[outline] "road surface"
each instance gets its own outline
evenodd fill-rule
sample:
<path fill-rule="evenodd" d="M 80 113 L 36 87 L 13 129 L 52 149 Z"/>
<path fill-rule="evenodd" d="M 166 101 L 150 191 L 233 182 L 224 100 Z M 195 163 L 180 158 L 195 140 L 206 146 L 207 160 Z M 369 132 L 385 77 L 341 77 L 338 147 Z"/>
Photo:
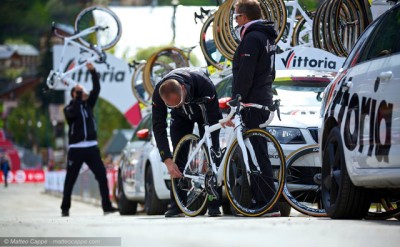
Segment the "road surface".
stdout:
<path fill-rule="evenodd" d="M 273 218 L 252 218 L 225 216 L 216 218 L 210 218 L 205 216 L 192 218 L 166 218 L 159 216 L 136 215 L 132 216 L 120 216 L 118 213 L 104 216 L 99 206 L 73 200 L 69 217 L 61 217 L 59 207 L 62 199 L 53 195 L 45 194 L 43 184 L 11 184 L 6 190 L 2 184 L 0 188 L 0 239 L 30 237 L 30 238 L 41 237 L 51 238 L 56 237 L 76 238 L 81 237 L 116 237 L 120 239 L 121 245 L 129 247 L 138 246 L 154 247 L 161 246 L 188 247 L 207 246 L 211 247 L 236 246 L 307 246 L 330 247 L 360 246 L 364 247 L 377 246 L 381 247 L 400 246 L 400 221 L 394 220 L 379 221 L 365 220 L 332 220 L 328 218 L 317 218 L 301 216 Z M 0 246 L 10 246 L 1 242 Z"/>

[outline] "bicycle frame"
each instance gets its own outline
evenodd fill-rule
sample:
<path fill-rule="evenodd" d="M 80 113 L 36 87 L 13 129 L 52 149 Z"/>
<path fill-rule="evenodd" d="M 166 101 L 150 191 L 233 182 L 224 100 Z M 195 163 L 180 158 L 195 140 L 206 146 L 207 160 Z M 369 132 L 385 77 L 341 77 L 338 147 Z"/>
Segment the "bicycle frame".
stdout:
<path fill-rule="evenodd" d="M 227 144 L 227 147 L 229 147 L 233 144 L 236 139 L 241 149 L 247 173 L 247 177 L 249 184 L 251 184 L 249 172 L 250 171 L 249 158 L 246 150 L 248 150 L 250 154 L 251 159 L 258 171 L 260 171 L 260 167 L 255 157 L 255 152 L 253 147 L 249 140 L 244 140 L 242 135 L 243 129 L 241 118 L 239 111 L 244 107 L 251 107 L 262 108 L 263 106 L 255 104 L 240 104 L 241 105 L 234 107 L 230 106 L 231 108 L 230 114 L 225 118 L 220 120 L 219 123 L 209 126 L 208 124 L 204 126 L 205 131 L 203 136 L 198 143 L 196 147 L 190 155 L 186 164 L 183 172 L 184 176 L 190 178 L 194 180 L 203 180 L 206 175 L 194 176 L 186 173 L 188 167 L 193 160 L 204 143 L 206 143 L 208 154 L 211 154 L 212 141 L 211 137 L 211 133 L 222 128 L 222 123 L 226 122 L 235 114 L 233 121 L 234 125 L 234 130 L 229 136 Z M 217 182 L 218 186 L 221 186 L 223 182 L 223 165 L 217 168 L 215 162 L 211 157 L 210 161 L 211 167 L 214 173 L 217 177 Z M 273 111 L 270 111 L 270 117 L 266 123 L 262 124 L 262 126 L 267 125 L 272 120 L 274 116 Z M 225 161 L 229 152 L 225 152 L 222 158 L 222 163 L 226 163 Z M 205 109 L 204 105 L 198 104 L 202 108 L 202 112 L 205 113 Z M 202 170 L 204 163 L 201 163 L 199 169 Z M 236 110 L 238 106 L 239 110 Z"/>
<path fill-rule="evenodd" d="M 54 88 L 59 82 L 67 86 L 74 86 L 79 83 L 68 76 L 86 66 L 87 63 L 91 63 L 104 57 L 100 46 L 93 46 L 90 48 L 88 48 L 79 43 L 76 39 L 86 36 L 92 33 L 97 32 L 101 27 L 96 25 L 96 26 L 91 27 L 81 31 L 80 33 L 67 37 L 62 37 L 56 34 L 58 36 L 64 39 L 64 42 L 58 67 L 56 70 L 51 70 L 47 78 L 46 82 L 49 88 Z M 82 51 L 79 53 L 87 52 L 89 58 L 83 61 L 84 62 L 79 61 L 77 66 L 69 70 L 62 72 L 64 65 L 64 55 L 69 44 L 78 48 Z"/>

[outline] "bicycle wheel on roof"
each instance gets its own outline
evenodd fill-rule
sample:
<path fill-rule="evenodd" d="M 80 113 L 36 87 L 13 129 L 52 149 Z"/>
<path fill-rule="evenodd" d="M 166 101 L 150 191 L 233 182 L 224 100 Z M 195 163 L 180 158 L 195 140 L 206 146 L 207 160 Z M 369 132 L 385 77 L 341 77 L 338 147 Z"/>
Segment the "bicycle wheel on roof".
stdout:
<path fill-rule="evenodd" d="M 97 46 L 101 47 L 102 50 L 106 50 L 112 48 L 119 40 L 121 36 L 122 30 L 120 21 L 116 14 L 109 9 L 105 7 L 101 6 L 92 6 L 82 10 L 77 16 L 75 20 L 75 32 L 78 33 L 88 28 L 95 26 L 99 26 L 102 28 L 97 31 L 83 37 L 78 38 L 81 43 L 86 47 Z"/>

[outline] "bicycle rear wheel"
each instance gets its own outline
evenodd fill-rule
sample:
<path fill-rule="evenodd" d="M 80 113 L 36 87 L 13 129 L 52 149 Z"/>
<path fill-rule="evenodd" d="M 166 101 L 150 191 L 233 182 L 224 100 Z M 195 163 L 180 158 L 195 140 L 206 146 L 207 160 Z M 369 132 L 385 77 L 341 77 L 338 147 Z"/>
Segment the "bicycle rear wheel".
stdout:
<path fill-rule="evenodd" d="M 204 214 L 207 209 L 208 194 L 205 187 L 205 175 L 208 170 L 210 162 L 209 156 L 205 145 L 202 146 L 188 167 L 186 172 L 190 173 L 191 177 L 176 178 L 172 178 L 172 188 L 174 197 L 177 204 L 184 214 L 192 217 L 200 214 Z M 175 149 L 173 159 L 176 164 L 182 168 L 181 170 L 183 174 L 183 169 L 189 157 L 194 151 L 198 144 L 200 137 L 190 134 L 185 136 L 180 140 Z"/>
<path fill-rule="evenodd" d="M 245 132 L 243 137 L 249 159 L 250 171 L 247 173 L 243 158 L 243 153 L 236 139 L 229 149 L 224 166 L 224 183 L 227 196 L 237 213 L 246 216 L 261 216 L 274 207 L 281 195 L 284 185 L 286 171 L 285 162 L 285 157 L 282 149 L 279 143 L 273 135 L 266 131 L 261 129 L 253 129 Z M 258 171 L 254 165 L 255 161 L 260 165 L 261 171 Z M 268 169 L 269 165 L 265 163 L 269 160 L 273 169 Z M 264 146 L 259 144 L 264 142 Z M 254 147 L 258 147 L 256 151 Z"/>
<path fill-rule="evenodd" d="M 297 150 L 287 157 L 287 176 L 283 194 L 287 202 L 297 211 L 310 216 L 321 217 L 327 216 L 325 209 L 322 208 L 321 193 L 321 163 L 318 155 L 319 149 L 319 145 L 312 145 Z"/>
<path fill-rule="evenodd" d="M 106 50 L 112 48 L 119 40 L 121 36 L 122 30 L 120 21 L 116 14 L 109 9 L 105 7 L 101 6 L 92 6 L 82 10 L 77 16 L 75 20 L 75 32 L 78 33 L 86 29 L 97 25 L 105 29 L 104 30 L 100 29 L 86 36 L 77 38 L 81 44 L 89 48 L 93 45 L 100 46 L 102 50 Z"/>

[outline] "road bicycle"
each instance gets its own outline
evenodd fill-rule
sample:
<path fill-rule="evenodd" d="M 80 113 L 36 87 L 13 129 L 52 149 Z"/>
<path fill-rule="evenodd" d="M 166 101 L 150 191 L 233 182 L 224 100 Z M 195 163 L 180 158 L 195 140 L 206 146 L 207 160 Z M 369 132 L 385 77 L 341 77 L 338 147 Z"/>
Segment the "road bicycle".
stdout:
<path fill-rule="evenodd" d="M 75 34 L 67 36 L 65 32 L 62 33 L 60 26 L 55 23 L 52 26 L 52 33 L 63 40 L 63 46 L 59 63 L 56 69 L 50 71 L 46 81 L 48 87 L 52 89 L 53 88 L 60 84 L 67 86 L 73 86 L 78 83 L 70 76 L 75 72 L 85 67 L 87 63 L 106 63 L 106 55 L 105 50 L 112 48 L 119 40 L 121 36 L 121 24 L 117 16 L 109 9 L 102 6 L 92 6 L 82 10 L 76 17 L 74 26 Z M 72 68 L 65 68 L 64 57 L 68 46 L 72 46 L 77 47 L 80 51 L 80 56 L 76 65 Z"/>
<path fill-rule="evenodd" d="M 173 160 L 182 170 L 183 178 L 172 178 L 172 190 L 176 203 L 186 216 L 196 216 L 205 212 L 208 201 L 221 199 L 216 191 L 217 187 L 224 185 L 227 198 L 237 214 L 245 216 L 261 216 L 270 210 L 278 201 L 282 192 L 286 175 L 285 158 L 281 145 L 274 136 L 262 128 L 266 127 L 273 119 L 275 111 L 280 119 L 279 101 L 275 101 L 273 105 L 269 106 L 240 102 L 240 95 L 233 100 L 229 101 L 226 107 L 230 107 L 230 113 L 216 124 L 210 126 L 207 119 L 205 103 L 209 101 L 209 97 L 199 99 L 194 102 L 201 108 L 205 132 L 202 138 L 193 134 L 186 135 L 179 141 L 174 151 Z M 248 107 L 252 107 L 270 112 L 270 117 L 265 123 L 261 124 L 259 129 L 246 129 L 243 124 L 241 115 Z M 211 133 L 222 128 L 222 124 L 233 117 L 234 127 L 229 134 L 227 145 L 219 152 L 212 148 Z M 272 172 L 264 169 L 269 166 L 260 162 L 272 162 Z M 219 104 L 224 106 L 223 102 Z"/>

